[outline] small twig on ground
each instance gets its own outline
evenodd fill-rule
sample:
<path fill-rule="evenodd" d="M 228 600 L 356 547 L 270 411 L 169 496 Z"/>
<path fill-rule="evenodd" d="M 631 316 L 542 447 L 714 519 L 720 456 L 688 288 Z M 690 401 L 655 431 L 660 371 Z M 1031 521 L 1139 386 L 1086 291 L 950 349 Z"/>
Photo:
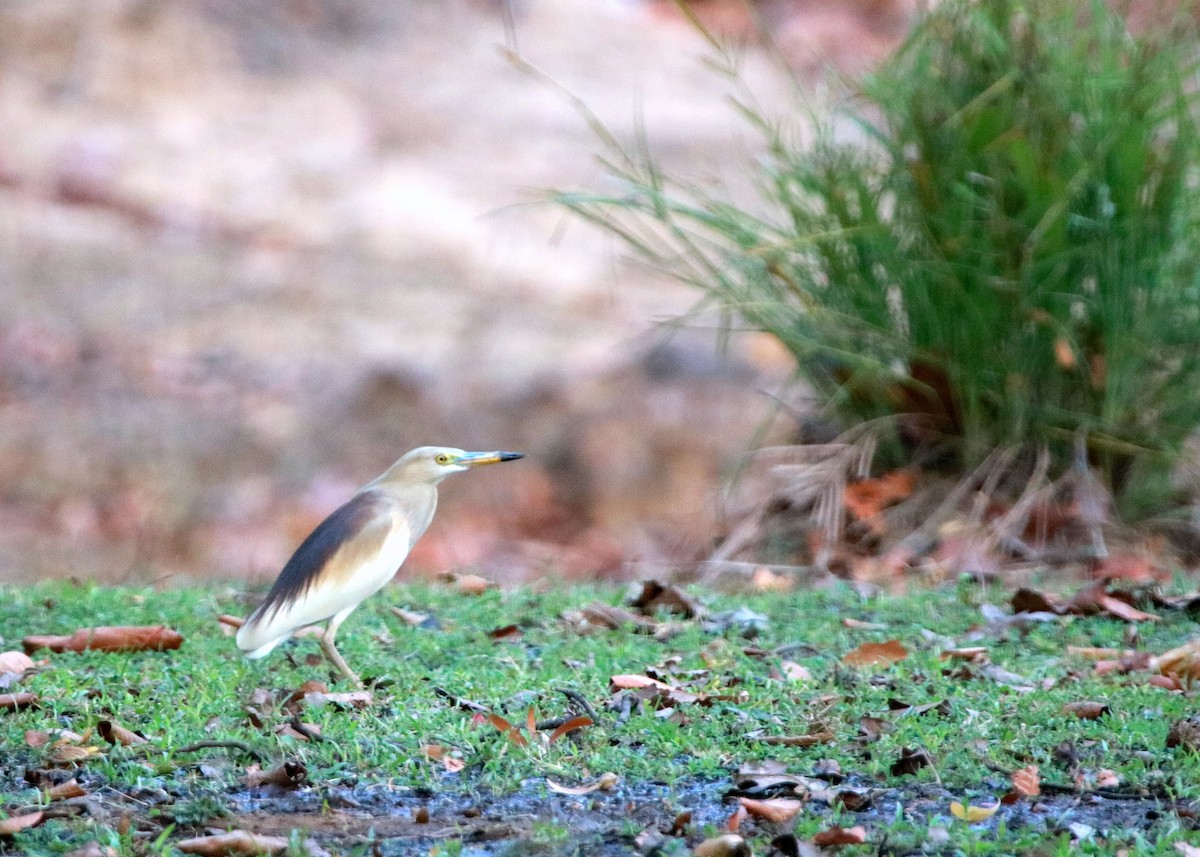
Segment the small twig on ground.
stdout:
<path fill-rule="evenodd" d="M 487 714 L 491 713 L 491 709 L 479 703 L 457 696 L 442 688 L 436 686 L 432 688 L 435 694 L 447 700 L 454 706 L 464 710 L 479 713 Z"/>
<path fill-rule="evenodd" d="M 175 753 L 189 753 L 204 749 L 236 749 L 259 761 L 264 757 L 250 745 L 244 742 L 235 740 L 201 740 L 175 749 Z"/>
<path fill-rule="evenodd" d="M 600 722 L 598 717 L 594 710 L 586 698 L 578 691 L 571 688 L 559 688 L 560 692 L 570 700 L 580 706 L 583 712 L 596 723 Z"/>

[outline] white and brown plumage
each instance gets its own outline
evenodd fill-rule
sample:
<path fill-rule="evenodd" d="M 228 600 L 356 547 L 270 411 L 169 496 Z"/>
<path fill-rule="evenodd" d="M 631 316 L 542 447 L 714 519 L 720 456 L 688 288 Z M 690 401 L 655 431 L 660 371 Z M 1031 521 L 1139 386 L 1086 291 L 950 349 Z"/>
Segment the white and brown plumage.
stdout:
<path fill-rule="evenodd" d="M 321 643 L 327 658 L 355 683 L 362 684 L 334 646 L 334 638 L 341 623 L 361 602 L 390 582 L 411 549 L 430 524 L 437 506 L 437 485 L 449 475 L 483 465 L 522 458 L 523 454 L 508 452 L 471 452 L 449 447 L 419 447 L 406 454 L 318 525 L 290 558 L 264 600 L 239 629 L 235 642 L 252 659 L 262 658 L 303 626 L 329 619 Z"/>

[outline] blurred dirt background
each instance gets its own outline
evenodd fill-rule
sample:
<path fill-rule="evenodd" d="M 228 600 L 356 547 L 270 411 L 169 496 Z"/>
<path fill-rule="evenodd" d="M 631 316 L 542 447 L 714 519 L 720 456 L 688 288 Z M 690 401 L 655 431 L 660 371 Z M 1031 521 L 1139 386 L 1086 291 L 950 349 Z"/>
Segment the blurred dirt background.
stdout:
<path fill-rule="evenodd" d="M 721 535 L 720 493 L 790 373 L 788 361 L 767 341 L 743 334 L 723 356 L 709 328 L 668 334 L 661 323 L 689 310 L 699 296 L 623 260 L 611 240 L 538 200 L 540 188 L 604 188 L 594 135 L 560 92 L 515 67 L 498 48 L 507 42 L 591 107 L 623 139 L 634 141 L 640 124 L 663 166 L 744 192 L 737 177 L 758 143 L 722 97 L 728 84 L 705 66 L 706 45 L 668 0 L 418 0 L 396 3 L 379 0 L 39 0 L 0 5 L 0 428 L 0 582 L 69 575 L 107 580 L 270 579 L 311 526 L 408 448 L 427 443 L 525 450 L 528 460 L 444 483 L 442 511 L 407 567 L 413 575 L 469 565 L 500 580 L 628 574 L 631 563 L 688 563 L 706 555 Z M 868 67 L 901 39 L 914 8 L 905 0 L 776 0 L 749 10 L 740 0 L 700 0 L 693 8 L 709 25 L 742 44 L 745 80 L 767 106 L 829 97 L 832 66 L 851 75 Z M 796 430 L 785 418 L 774 423 L 777 438 Z"/>

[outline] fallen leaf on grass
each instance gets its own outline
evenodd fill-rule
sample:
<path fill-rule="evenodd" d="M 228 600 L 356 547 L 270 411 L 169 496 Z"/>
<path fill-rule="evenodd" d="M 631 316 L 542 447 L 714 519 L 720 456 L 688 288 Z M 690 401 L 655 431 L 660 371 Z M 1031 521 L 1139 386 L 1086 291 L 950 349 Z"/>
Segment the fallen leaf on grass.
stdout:
<path fill-rule="evenodd" d="M 109 846 L 101 846 L 98 841 L 93 840 L 81 847 L 67 853 L 64 857 L 120 857 L 120 853 L 115 847 Z"/>
<path fill-rule="evenodd" d="M 46 757 L 50 764 L 63 766 L 70 765 L 75 765 L 103 755 L 97 746 L 83 746 L 71 743 L 61 743 L 61 740 L 51 745 Z"/>
<path fill-rule="evenodd" d="M 81 629 L 68 636 L 27 636 L 21 642 L 27 655 L 45 647 L 53 652 L 80 652 L 89 650 L 111 652 L 159 651 L 177 649 L 182 645 L 183 637 L 178 633 L 161 625 L 157 626 L 106 626 Z"/>
<path fill-rule="evenodd" d="M 84 796 L 88 794 L 86 790 L 80 786 L 76 779 L 73 778 L 63 783 L 51 787 L 46 793 L 47 796 L 51 801 L 75 798 Z"/>
<path fill-rule="evenodd" d="M 246 770 L 247 786 L 252 788 L 264 785 L 272 785 L 284 788 L 294 788 L 303 784 L 307 779 L 307 770 L 305 765 L 298 761 L 287 761 L 277 767 L 265 772 L 257 765 L 252 765 Z"/>
<path fill-rule="evenodd" d="M 742 797 L 738 800 L 750 815 L 774 823 L 782 823 L 790 821 L 800 812 L 804 805 L 801 800 L 789 798 L 774 798 L 763 800 Z"/>
<path fill-rule="evenodd" d="M 11 651 L 0 652 L 0 676 L 11 674 L 19 677 L 35 666 L 33 661 L 25 652 Z"/>
<path fill-rule="evenodd" d="M 390 608 L 391 612 L 399 618 L 406 624 L 415 628 L 428 628 L 436 624 L 429 614 L 413 611 L 403 608 L 392 606 Z"/>
<path fill-rule="evenodd" d="M 297 718 L 274 727 L 274 734 L 285 737 L 289 737 L 299 741 L 306 742 L 320 739 L 321 729 L 319 725 L 310 723 L 301 722 Z"/>
<path fill-rule="evenodd" d="M 912 748 L 905 747 L 901 749 L 900 757 L 891 766 L 890 771 L 892 776 L 913 775 L 920 769 L 927 766 L 932 766 L 932 759 L 927 750 L 920 747 Z"/>
<path fill-rule="evenodd" d="M 97 722 L 97 730 L 103 739 L 110 744 L 126 746 L 147 743 L 146 738 L 110 720 L 105 719 Z"/>
<path fill-rule="evenodd" d="M 656 580 L 646 580 L 641 583 L 641 589 L 630 601 L 631 606 L 647 615 L 652 615 L 661 610 L 681 615 L 685 618 L 691 619 L 703 616 L 704 608 L 698 601 L 674 584 L 664 584 Z"/>
<path fill-rule="evenodd" d="M 894 731 L 895 727 L 892 723 L 882 718 L 867 715 L 860 718 L 859 723 L 859 729 L 867 743 L 871 743 L 877 741 L 883 735 Z"/>
<path fill-rule="evenodd" d="M 723 835 L 704 840 L 692 850 L 693 857 L 750 857 L 752 852 L 743 838 L 735 833 L 728 833 Z"/>
<path fill-rule="evenodd" d="M 725 828 L 728 832 L 735 833 L 740 829 L 740 824 L 748 818 L 749 814 L 744 806 L 739 804 L 735 810 L 726 821 Z"/>
<path fill-rule="evenodd" d="M 523 747 L 528 746 L 528 741 L 521 733 L 519 728 L 500 715 L 493 713 L 487 714 L 487 721 L 503 734 L 508 736 L 511 741 L 518 746 Z"/>
<path fill-rule="evenodd" d="M 866 630 L 886 630 L 886 624 L 864 621 L 848 617 L 845 617 L 841 620 L 844 627 L 851 629 Z"/>
<path fill-rule="evenodd" d="M 997 803 L 990 806 L 973 806 L 955 801 L 950 804 L 951 813 L 957 818 L 972 823 L 982 822 L 992 817 L 997 811 L 1001 804 Z"/>
<path fill-rule="evenodd" d="M 607 772 L 591 783 L 573 787 L 561 785 L 547 778 L 546 782 L 549 789 L 554 792 L 567 795 L 584 795 L 599 790 L 610 791 L 619 783 L 619 776 L 611 772 Z"/>
<path fill-rule="evenodd" d="M 1129 649 L 1120 649 L 1067 645 L 1067 654 L 1091 660 L 1119 659 L 1136 657 L 1139 653 L 1135 650 Z"/>
<path fill-rule="evenodd" d="M 45 816 L 44 812 L 38 811 L 36 812 L 0 819 L 0 836 L 11 836 L 18 832 L 35 826 L 41 823 Z"/>
<path fill-rule="evenodd" d="M 498 585 L 480 575 L 447 573 L 440 576 L 440 580 L 448 584 L 461 594 L 470 595 L 482 595 L 490 589 L 494 588 Z"/>
<path fill-rule="evenodd" d="M 909 653 L 898 640 L 893 639 L 882 643 L 870 642 L 862 644 L 842 657 L 842 662 L 851 666 L 861 666 L 890 665 L 907 658 Z"/>
<path fill-rule="evenodd" d="M 1167 651 L 1151 660 L 1149 665 L 1151 670 L 1176 679 L 1186 687 L 1200 678 L 1200 638 L 1175 648 Z"/>
<path fill-rule="evenodd" d="M 1040 777 L 1037 765 L 1030 765 L 1013 772 L 1011 779 L 1014 791 L 1024 797 L 1033 797 L 1040 794 Z"/>
<path fill-rule="evenodd" d="M 598 602 L 593 602 L 580 609 L 579 613 L 580 618 L 589 625 L 609 630 L 617 630 L 626 626 L 631 626 L 638 630 L 652 633 L 658 628 L 660 623 L 646 616 L 633 613 L 621 607 Z"/>
<path fill-rule="evenodd" d="M 515 624 L 510 624 L 495 629 L 488 632 L 488 636 L 493 642 L 500 643 L 519 643 L 523 637 L 523 632 L 519 626 Z"/>
<path fill-rule="evenodd" d="M 39 700 L 38 694 L 28 692 L 21 692 L 17 693 L 12 693 L 0 694 L 0 711 L 16 711 L 28 708 L 37 704 Z"/>
<path fill-rule="evenodd" d="M 185 853 L 200 855 L 204 857 L 249 857 L 251 855 L 277 855 L 285 853 L 289 846 L 289 839 L 285 837 L 257 834 L 243 830 L 236 830 L 223 833 L 192 838 L 175 843 L 175 848 Z"/>
<path fill-rule="evenodd" d="M 1099 769 L 1095 771 L 1080 770 L 1073 775 L 1073 783 L 1079 791 L 1089 791 L 1099 788 L 1114 788 L 1120 785 L 1120 778 L 1118 774 L 1110 769 Z"/>
<path fill-rule="evenodd" d="M 1170 727 L 1166 736 L 1165 747 L 1170 748 L 1182 746 L 1191 751 L 1200 751 L 1200 716 L 1195 715 L 1176 721 Z"/>
<path fill-rule="evenodd" d="M 948 649 L 944 650 L 938 657 L 942 660 L 961 660 L 976 663 L 982 663 L 988 661 L 988 647 L 982 646 L 964 647 Z"/>
<path fill-rule="evenodd" d="M 1063 605 L 1046 593 L 1041 592 L 1027 588 L 1021 587 L 1012 595 L 1011 604 L 1014 613 L 1049 613 L 1058 615 L 1065 611 Z"/>
<path fill-rule="evenodd" d="M 1094 701 L 1078 701 L 1064 704 L 1063 709 L 1065 713 L 1071 714 L 1081 719 L 1097 719 L 1107 714 L 1112 713 L 1110 707 L 1105 703 Z"/>
<path fill-rule="evenodd" d="M 868 838 L 865 828 L 861 825 L 850 828 L 844 828 L 835 826 L 814 835 L 811 843 L 820 847 L 829 847 L 847 845 L 857 845 L 864 844 Z"/>
<path fill-rule="evenodd" d="M 780 670 L 781 676 L 791 681 L 809 681 L 813 678 L 811 672 L 805 667 L 793 661 L 785 660 L 780 663 Z"/>
<path fill-rule="evenodd" d="M 366 709 L 373 703 L 373 696 L 371 692 L 365 691 L 341 692 L 332 692 L 314 691 L 306 692 L 303 696 L 303 700 L 306 705 L 317 708 L 329 705 L 339 710 Z"/>
<path fill-rule="evenodd" d="M 671 686 L 659 680 L 640 674 L 618 674 L 610 677 L 610 691 L 619 690 L 653 688 L 669 691 L 673 689 Z"/>
<path fill-rule="evenodd" d="M 563 723 L 553 730 L 548 739 L 548 743 L 552 744 L 561 738 L 574 731 L 589 726 L 594 725 L 594 721 L 590 717 L 581 715 L 571 719 Z"/>
<path fill-rule="evenodd" d="M 221 614 L 217 618 L 222 634 L 227 637 L 235 636 L 237 632 L 244 623 L 243 619 L 239 617 L 227 614 Z"/>
<path fill-rule="evenodd" d="M 830 731 L 820 731 L 804 735 L 780 736 L 764 736 L 757 739 L 761 743 L 780 746 L 809 747 L 831 742 L 837 737 Z"/>

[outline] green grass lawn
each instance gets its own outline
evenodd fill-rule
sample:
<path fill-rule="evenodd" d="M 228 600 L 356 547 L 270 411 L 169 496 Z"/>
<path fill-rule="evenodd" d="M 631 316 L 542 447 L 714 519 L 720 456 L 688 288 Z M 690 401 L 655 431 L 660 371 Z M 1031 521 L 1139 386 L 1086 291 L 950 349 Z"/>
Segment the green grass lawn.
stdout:
<path fill-rule="evenodd" d="M 621 602 L 620 590 L 588 587 L 494 591 L 473 598 L 436 585 L 394 586 L 366 604 L 343 626 L 339 646 L 352 667 L 374 684 L 368 708 L 305 707 L 296 719 L 319 728 L 323 740 L 307 741 L 275 733 L 292 715 L 259 702 L 257 719 L 246 713 L 258 688 L 279 697 L 314 678 L 341 692 L 313 639 L 295 641 L 258 663 L 244 660 L 216 621 L 219 613 L 245 614 L 247 604 L 231 589 L 161 591 L 58 583 L 29 588 L 0 588 L 0 650 L 19 648 L 24 635 L 62 633 L 93 625 L 167 624 L 186 638 L 178 651 L 125 654 L 37 654 L 48 666 L 10 689 L 37 692 L 38 706 L 0 714 L 0 813 L 24 812 L 46 801 L 25 772 L 51 769 L 51 749 L 27 747 L 26 731 L 95 730 L 101 720 L 115 721 L 149 739 L 136 747 L 110 746 L 93 731 L 86 743 L 100 750 L 74 773 L 97 800 L 157 795 L 127 823 L 90 811 L 58 818 L 0 841 L 0 853 L 61 854 L 94 839 L 129 854 L 173 853 L 173 844 L 241 808 L 250 756 L 234 745 L 179 751 L 196 742 L 241 742 L 259 754 L 265 770 L 287 759 L 302 762 L 316 795 L 372 785 L 412 789 L 417 795 L 546 795 L 546 779 L 573 786 L 613 771 L 625 787 L 648 781 L 684 789 L 707 783 L 708 811 L 664 853 L 683 853 L 735 812 L 737 801 L 721 803 L 732 773 L 742 764 L 775 759 L 791 773 L 810 775 L 834 760 L 851 788 L 883 790 L 872 809 L 860 813 L 810 804 L 784 826 L 749 819 L 740 830 L 760 855 L 783 829 L 805 838 L 834 824 L 867 827 L 868 843 L 842 853 L 1049 853 L 1177 854 L 1175 841 L 1200 844 L 1188 811 L 1177 813 L 1170 803 L 1200 801 L 1200 762 L 1190 750 L 1164 748 L 1169 724 L 1196 711 L 1194 697 L 1150 686 L 1145 673 L 1094 675 L 1091 663 L 1067 652 L 1067 646 L 1128 647 L 1130 626 L 1114 619 L 1078 616 L 970 641 L 968 632 L 983 623 L 980 602 L 1006 603 L 1005 594 L 969 586 L 902 597 L 864 598 L 848 590 L 726 597 L 695 591 L 712 613 L 745 606 L 768 617 L 754 639 L 687 619 L 665 641 L 627 629 L 581 634 L 559 616 L 592 601 Z M 1116 774 L 1111 793 L 1144 791 L 1154 816 L 1134 826 L 1120 820 L 1072 832 L 1064 800 L 1085 807 L 1098 799 L 1060 795 L 1040 817 L 1026 800 L 975 826 L 951 817 L 949 800 L 991 805 L 1008 790 L 1007 771 L 1037 764 L 1044 785 L 1071 787 Z M 587 699 L 600 721 L 556 742 L 520 744 L 434 688 L 523 724 L 531 705 L 541 720 L 577 713 L 564 690 Z M 644 673 L 650 667 L 666 682 L 716 699 L 632 708 L 625 719 L 609 707 L 611 675 Z M 1140 625 L 1134 645 L 1157 653 L 1194 637 L 1197 623 L 1177 612 Z M 991 663 L 1024 678 L 1035 690 L 1021 690 L 984 676 L 982 666 L 939 658 L 949 645 L 986 645 Z M 896 664 L 853 668 L 840 659 L 862 642 L 897 639 L 910 654 Z M 539 827 L 541 853 L 591 853 L 567 833 L 559 837 Z M 925 748 L 934 763 L 911 774 L 892 773 L 903 748 Z M 810 747 L 768 745 L 761 738 L 824 731 L 833 737 Z M 1064 704 L 1083 700 L 1106 702 L 1110 713 L 1087 721 L 1064 712 Z M 437 627 L 410 627 L 395 616 L 390 605 L 429 613 Z M 380 853 L 459 853 L 453 838 Z M 613 835 L 633 854 L 636 825 L 615 817 Z M 864 737 L 862 717 L 880 717 L 892 728 L 872 741 Z M 435 744 L 464 765 L 456 772 L 421 750 Z M 517 642 L 495 642 L 488 632 L 513 623 L 521 629 Z M 379 843 L 342 843 L 336 853 L 372 853 Z M 923 713 L 892 711 L 898 701 L 915 706 L 942 703 Z M 789 678 L 789 661 L 807 669 L 809 678 Z M 846 627 L 846 618 L 883 627 Z"/>

